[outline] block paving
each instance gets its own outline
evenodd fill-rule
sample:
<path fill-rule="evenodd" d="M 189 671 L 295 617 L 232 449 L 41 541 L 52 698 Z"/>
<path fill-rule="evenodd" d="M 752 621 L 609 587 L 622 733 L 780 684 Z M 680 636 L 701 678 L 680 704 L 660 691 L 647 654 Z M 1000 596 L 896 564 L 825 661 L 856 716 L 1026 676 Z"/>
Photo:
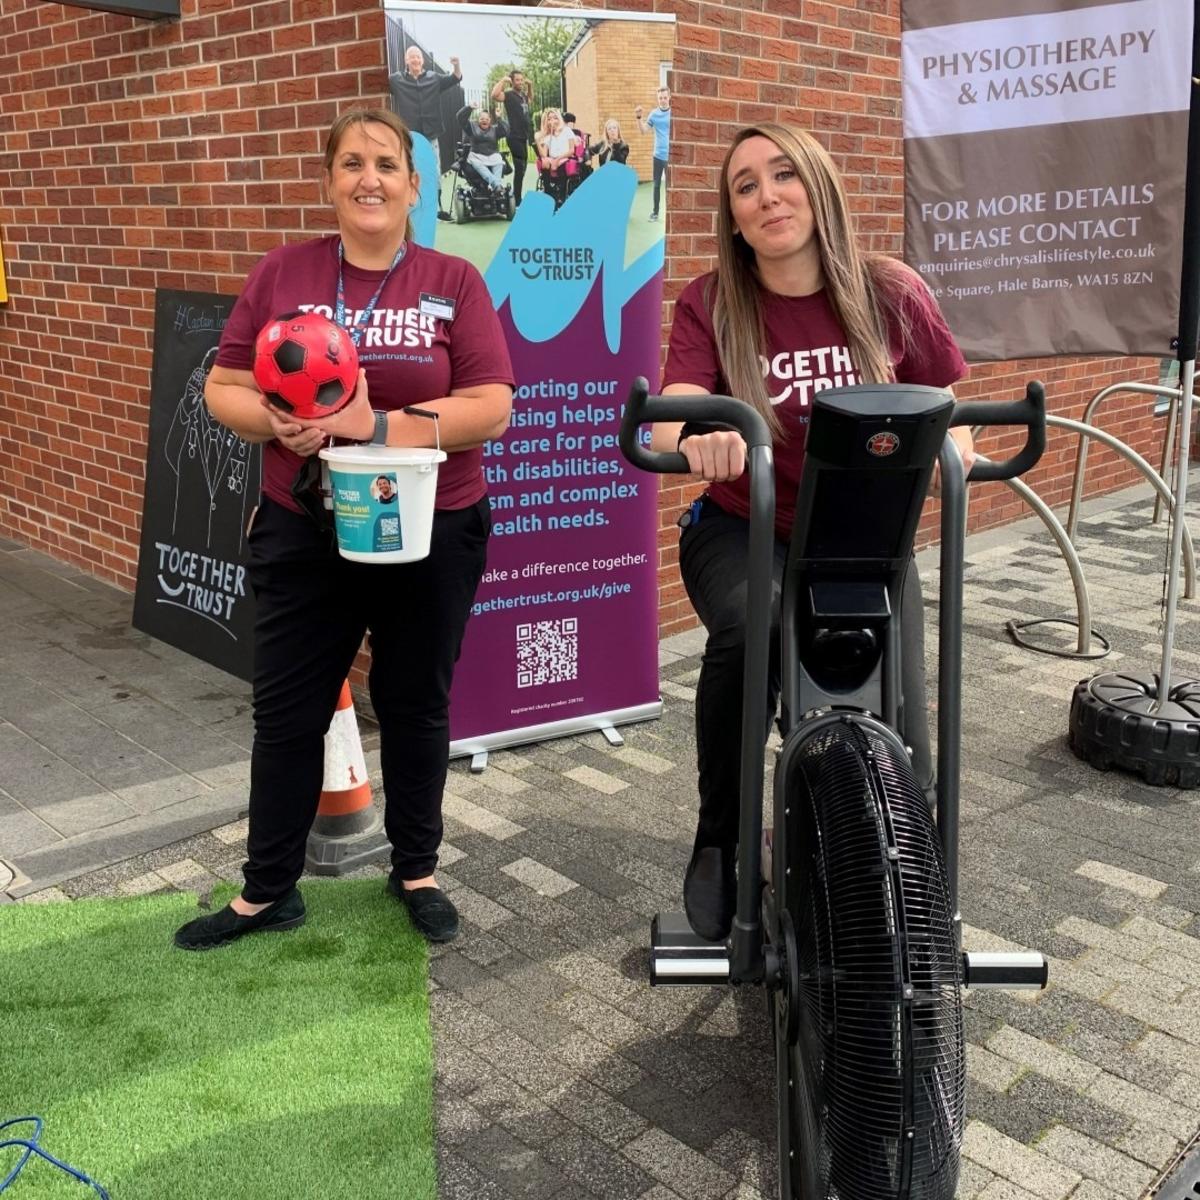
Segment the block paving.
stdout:
<path fill-rule="evenodd" d="M 769 1200 L 776 1184 L 772 1051 L 763 996 L 756 991 L 648 988 L 646 945 L 651 915 L 677 906 L 695 823 L 693 715 L 702 638 L 694 631 L 661 643 L 663 718 L 627 728 L 617 749 L 596 732 L 493 753 L 483 774 L 454 762 L 446 791 L 446 843 L 438 876 L 463 913 L 462 937 L 430 955 L 440 1193 L 444 1200 Z M 960 1200 L 1139 1200 L 1200 1130 L 1200 792 L 1150 788 L 1126 773 L 1098 773 L 1074 759 L 1064 741 L 1072 686 L 1094 670 L 1156 669 L 1160 652 L 1160 576 L 1167 536 L 1142 495 L 1091 507 L 1077 539 L 1097 625 L 1115 649 L 1097 664 L 1033 653 L 1006 639 L 1005 620 L 1075 615 L 1067 568 L 1041 525 L 1030 522 L 969 540 L 965 603 L 964 758 L 961 900 L 968 949 L 1039 948 L 1052 959 L 1046 992 L 966 994 L 969 1090 Z M 247 686 L 129 628 L 130 597 L 9 541 L 0 541 L 0 865 L 0 901 L 41 903 L 177 889 L 205 895 L 220 881 L 240 881 L 251 721 Z M 1198 602 L 1181 601 L 1175 671 L 1200 670 Z M 935 696 L 936 557 L 921 554 L 930 633 L 930 698 Z M 379 794 L 377 743 L 365 698 L 358 698 L 368 762 Z M 1074 630 L 1042 626 L 1041 637 L 1072 648 Z"/>

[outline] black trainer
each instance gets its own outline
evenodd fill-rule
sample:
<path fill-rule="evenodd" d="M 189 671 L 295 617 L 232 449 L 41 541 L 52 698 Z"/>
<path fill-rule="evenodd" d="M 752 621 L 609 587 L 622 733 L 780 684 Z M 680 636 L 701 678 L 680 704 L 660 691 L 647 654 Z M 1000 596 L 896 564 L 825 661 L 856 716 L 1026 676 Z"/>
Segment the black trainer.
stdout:
<path fill-rule="evenodd" d="M 181 949 L 201 950 L 219 947 L 250 933 L 282 931 L 296 928 L 304 924 L 306 917 L 305 905 L 299 890 L 293 887 L 288 893 L 254 915 L 244 916 L 229 906 L 190 921 L 175 931 L 174 944 Z"/>
<path fill-rule="evenodd" d="M 387 884 L 387 890 L 405 904 L 414 927 L 427 940 L 434 943 L 449 942 L 458 935 L 460 925 L 457 910 L 449 896 L 438 887 L 404 888 L 403 882 L 394 875 L 390 875 Z"/>
<path fill-rule="evenodd" d="M 736 909 L 736 870 L 733 850 L 715 846 L 695 848 L 685 876 L 684 883 L 684 905 L 687 918 L 694 932 L 704 939 L 715 942 L 723 941 L 729 934 Z"/>

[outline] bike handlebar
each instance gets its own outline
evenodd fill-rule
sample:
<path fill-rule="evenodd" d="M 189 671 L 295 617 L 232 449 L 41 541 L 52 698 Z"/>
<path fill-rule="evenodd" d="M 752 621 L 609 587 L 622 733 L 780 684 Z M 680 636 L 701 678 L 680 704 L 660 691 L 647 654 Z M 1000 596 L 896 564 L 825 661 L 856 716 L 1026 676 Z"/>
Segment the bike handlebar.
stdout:
<path fill-rule="evenodd" d="M 1035 466 L 1044 452 L 1046 443 L 1045 404 L 1044 386 L 1038 380 L 1027 383 L 1026 395 L 1022 400 L 1009 402 L 973 401 L 957 405 L 950 419 L 950 426 L 967 426 L 1024 425 L 1027 429 L 1026 444 L 1015 456 L 998 462 L 976 461 L 968 477 L 968 482 L 1002 481 L 1017 477 Z"/>
<path fill-rule="evenodd" d="M 730 427 L 741 434 L 749 450 L 757 446 L 772 447 L 771 433 L 761 415 L 746 403 L 728 396 L 706 395 L 650 396 L 648 381 L 639 375 L 633 382 L 623 415 L 619 435 L 619 446 L 629 462 L 645 471 L 667 474 L 687 474 L 690 469 L 683 453 L 651 451 L 641 446 L 637 439 L 637 429 L 644 424 L 654 422 L 699 422 Z"/>
<path fill-rule="evenodd" d="M 772 441 L 769 429 L 760 414 L 744 402 L 728 396 L 701 395 L 651 396 L 647 379 L 639 376 L 632 384 L 619 431 L 619 445 L 628 462 L 651 473 L 686 474 L 691 470 L 683 453 L 650 451 L 637 442 L 637 429 L 650 422 L 696 422 L 726 426 L 740 432 L 749 450 L 757 446 L 771 447 Z M 973 401 L 955 406 L 949 425 L 1025 425 L 1028 431 L 1026 444 L 1014 457 L 999 462 L 977 461 L 968 476 L 970 483 L 1012 479 L 1033 467 L 1045 451 L 1045 391 L 1040 381 L 1029 382 L 1024 400 L 1008 402 Z"/>

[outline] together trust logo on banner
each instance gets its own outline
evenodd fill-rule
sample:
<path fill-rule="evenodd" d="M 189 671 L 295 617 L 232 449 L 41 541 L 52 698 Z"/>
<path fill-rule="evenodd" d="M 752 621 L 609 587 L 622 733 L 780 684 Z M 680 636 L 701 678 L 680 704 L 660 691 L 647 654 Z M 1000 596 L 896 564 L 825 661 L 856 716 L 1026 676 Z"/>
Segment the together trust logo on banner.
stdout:
<path fill-rule="evenodd" d="M 550 196 L 539 192 L 526 195 L 484 277 L 497 310 L 508 300 L 513 323 L 521 336 L 532 342 L 547 342 L 567 328 L 580 312 L 597 282 L 601 286 L 605 340 L 614 354 L 620 344 L 622 312 L 627 302 L 663 268 L 663 244 L 661 239 L 628 266 L 625 262 L 627 226 L 637 187 L 637 173 L 622 164 L 610 163 L 587 179 L 556 213 Z"/>
<path fill-rule="evenodd" d="M 527 280 L 565 281 L 592 280 L 596 268 L 594 251 L 590 246 L 578 247 L 510 248 L 508 252 L 513 263 Z"/>

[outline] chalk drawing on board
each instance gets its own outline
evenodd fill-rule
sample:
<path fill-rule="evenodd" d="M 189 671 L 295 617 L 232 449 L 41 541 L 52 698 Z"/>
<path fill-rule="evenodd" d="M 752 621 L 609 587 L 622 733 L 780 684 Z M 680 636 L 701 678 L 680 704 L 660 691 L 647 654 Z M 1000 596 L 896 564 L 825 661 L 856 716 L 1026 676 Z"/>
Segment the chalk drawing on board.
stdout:
<path fill-rule="evenodd" d="M 247 483 L 251 447 L 235 433 L 216 421 L 209 412 L 204 400 L 204 385 L 219 348 L 214 346 L 207 351 L 202 361 L 191 371 L 176 409 L 172 425 L 164 444 L 164 454 L 175 477 L 175 490 L 171 532 L 176 535 L 182 506 L 195 505 L 197 496 L 207 508 L 204 549 L 211 549 L 214 523 L 223 508 L 234 507 L 240 510 L 237 524 L 244 534 L 247 499 L 250 493 Z"/>

